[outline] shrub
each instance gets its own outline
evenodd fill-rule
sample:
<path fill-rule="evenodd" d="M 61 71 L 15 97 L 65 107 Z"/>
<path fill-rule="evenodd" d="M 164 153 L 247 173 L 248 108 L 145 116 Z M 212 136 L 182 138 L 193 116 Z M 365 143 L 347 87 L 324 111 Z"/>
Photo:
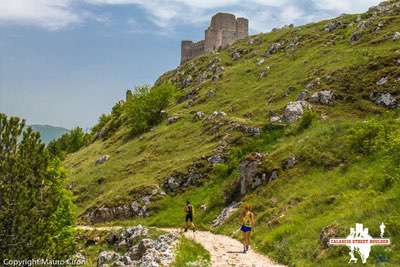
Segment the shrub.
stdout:
<path fill-rule="evenodd" d="M 307 129 L 311 126 L 313 121 L 318 116 L 314 113 L 316 112 L 308 111 L 306 111 L 301 119 L 297 129 L 297 132 L 301 132 Z"/>
<path fill-rule="evenodd" d="M 73 153 L 79 150 L 88 144 L 90 139 L 90 135 L 84 132 L 82 128 L 76 127 L 69 132 L 64 134 L 59 138 L 50 142 L 47 147 L 49 152 L 54 156 L 56 156 L 61 159 L 65 158 L 66 154 Z"/>
<path fill-rule="evenodd" d="M 175 97 L 176 91 L 175 87 L 171 84 L 167 83 L 152 88 L 148 86 L 137 87 L 134 93 L 128 99 L 125 106 L 126 117 L 131 130 L 131 135 L 137 135 L 146 131 L 159 123 L 162 119 L 161 111 L 167 107 L 172 99 Z"/>

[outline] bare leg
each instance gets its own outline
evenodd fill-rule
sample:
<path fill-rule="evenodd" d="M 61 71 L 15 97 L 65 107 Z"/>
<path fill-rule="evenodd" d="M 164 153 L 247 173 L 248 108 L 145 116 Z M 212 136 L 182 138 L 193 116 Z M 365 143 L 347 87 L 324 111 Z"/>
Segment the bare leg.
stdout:
<path fill-rule="evenodd" d="M 247 247 L 247 251 L 249 248 L 250 243 L 251 231 L 250 231 L 248 232 L 247 233 L 247 241 L 246 239 Z"/>
<path fill-rule="evenodd" d="M 246 250 L 246 232 L 243 232 L 242 230 L 242 243 L 244 247 L 244 253 Z"/>

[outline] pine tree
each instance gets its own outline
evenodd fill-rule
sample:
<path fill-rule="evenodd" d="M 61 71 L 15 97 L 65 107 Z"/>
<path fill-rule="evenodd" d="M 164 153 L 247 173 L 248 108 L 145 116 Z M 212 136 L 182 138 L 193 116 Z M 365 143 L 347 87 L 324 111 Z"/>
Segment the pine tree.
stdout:
<path fill-rule="evenodd" d="M 52 157 L 40 140 L 39 134 L 25 127 L 25 122 L 15 117 L 9 118 L 5 115 L 0 113 L 0 260 L 7 259 L 23 259 L 46 258 L 61 259 L 66 258 L 72 254 L 75 248 L 73 230 L 74 217 L 72 212 L 73 206 L 70 195 L 63 187 L 64 172 L 58 159 Z"/>

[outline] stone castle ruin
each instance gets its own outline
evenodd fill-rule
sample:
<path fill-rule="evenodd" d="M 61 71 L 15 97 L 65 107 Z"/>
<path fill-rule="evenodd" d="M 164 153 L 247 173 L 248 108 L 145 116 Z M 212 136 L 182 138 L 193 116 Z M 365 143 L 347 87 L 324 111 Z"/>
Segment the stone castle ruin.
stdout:
<path fill-rule="evenodd" d="M 204 53 L 216 50 L 220 48 L 224 48 L 232 44 L 234 41 L 248 37 L 248 19 L 244 18 L 236 18 L 233 14 L 225 13 L 217 13 L 212 17 L 210 26 L 205 31 L 205 40 L 200 41 L 195 43 L 189 40 L 183 40 L 181 44 L 181 63 L 191 59 L 200 55 Z"/>

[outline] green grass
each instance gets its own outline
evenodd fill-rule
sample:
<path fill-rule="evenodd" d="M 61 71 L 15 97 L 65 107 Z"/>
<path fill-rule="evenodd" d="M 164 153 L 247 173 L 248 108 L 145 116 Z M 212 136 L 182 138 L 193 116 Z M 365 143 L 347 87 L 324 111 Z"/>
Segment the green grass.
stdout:
<path fill-rule="evenodd" d="M 196 262 L 198 266 L 205 267 L 210 266 L 210 253 L 206 250 L 199 244 L 194 241 L 186 239 L 187 238 L 182 237 L 179 244 L 175 260 L 171 266 L 174 267 L 178 267 L 193 266 L 193 263 Z"/>
<path fill-rule="evenodd" d="M 398 42 L 383 38 L 399 30 L 400 16 L 379 18 L 386 23 L 380 32 L 366 33 L 358 44 L 350 45 L 349 39 L 357 24 L 329 33 L 322 30 L 327 21 L 253 36 L 260 42 L 250 47 L 245 39 L 216 54 L 207 54 L 186 63 L 178 69 L 166 73 L 159 81 L 174 81 L 178 88 L 181 80 L 190 74 L 194 80 L 209 67 L 209 62 L 218 57 L 226 69 L 218 81 L 207 81 L 180 89 L 182 94 L 198 89 L 198 96 L 192 107 L 188 107 L 187 101 L 167 107 L 168 114 L 176 114 L 182 117 L 176 124 L 167 125 L 165 121 L 137 138 L 127 138 L 129 127 L 124 125 L 106 141 L 99 141 L 68 157 L 65 164 L 69 171 L 67 181 L 72 187 L 81 214 L 90 207 L 111 206 L 132 201 L 138 188 L 162 183 L 167 175 L 176 170 L 183 170 L 195 160 L 213 154 L 213 150 L 227 137 L 235 136 L 239 139 L 230 146 L 227 162 L 217 166 L 204 184 L 164 198 L 151 204 L 152 211 L 150 217 L 108 222 L 117 225 L 130 225 L 138 223 L 162 227 L 182 227 L 184 220 L 183 206 L 188 199 L 195 207 L 195 222 L 199 227 L 234 236 L 237 228 L 237 213 L 220 229 L 210 229 L 211 222 L 227 204 L 226 196 L 238 175 L 238 165 L 250 152 L 262 152 L 268 155 L 264 164 L 266 169 L 279 168 L 279 178 L 247 195 L 241 200 L 252 204 L 257 215 L 257 226 L 253 241 L 256 249 L 289 266 L 345 266 L 348 257 L 346 248 L 323 248 L 319 240 L 321 229 L 335 223 L 344 237 L 357 221 L 368 227 L 373 236 L 378 236 L 378 225 L 383 221 L 387 226 L 387 233 L 393 244 L 389 247 L 373 247 L 367 266 L 375 266 L 387 259 L 385 266 L 399 266 L 400 211 L 398 167 L 399 113 L 374 104 L 368 97 L 373 92 L 390 92 L 396 96 L 400 95 L 399 85 L 395 78 L 400 77 L 400 69 L 395 63 L 398 58 Z M 269 123 L 269 112 L 281 113 L 288 102 L 295 100 L 308 83 L 320 77 L 320 85 L 309 90 L 309 94 L 324 89 L 333 89 L 338 97 L 332 106 L 313 104 L 313 111 L 293 125 L 274 125 Z M 248 137 L 223 127 L 217 133 L 210 133 L 202 122 L 192 122 L 194 111 L 203 111 L 208 115 L 215 111 L 225 111 L 229 119 L 249 125 L 263 127 L 264 131 L 260 137 Z M 301 44 L 297 49 L 278 52 L 265 60 L 263 66 L 257 66 L 256 62 L 272 43 L 284 39 L 289 42 L 297 36 Z M 299 161 L 293 169 L 282 170 L 282 162 L 293 154 Z M 231 60 L 230 54 L 234 49 L 249 48 L 249 52 L 236 61 Z M 106 153 L 112 157 L 104 165 L 95 166 L 94 161 Z M 391 80 L 383 86 L 377 86 L 376 81 L 387 74 Z M 258 74 L 267 66 L 271 67 L 266 77 L 258 80 Z M 340 19 L 349 23 L 355 21 L 356 15 L 344 15 Z M 213 97 L 206 97 L 211 88 L 217 94 Z M 105 182 L 99 185 L 96 180 L 105 177 Z M 289 94 L 285 94 L 289 86 L 295 87 Z M 205 212 L 199 208 L 204 204 L 208 207 Z"/>

